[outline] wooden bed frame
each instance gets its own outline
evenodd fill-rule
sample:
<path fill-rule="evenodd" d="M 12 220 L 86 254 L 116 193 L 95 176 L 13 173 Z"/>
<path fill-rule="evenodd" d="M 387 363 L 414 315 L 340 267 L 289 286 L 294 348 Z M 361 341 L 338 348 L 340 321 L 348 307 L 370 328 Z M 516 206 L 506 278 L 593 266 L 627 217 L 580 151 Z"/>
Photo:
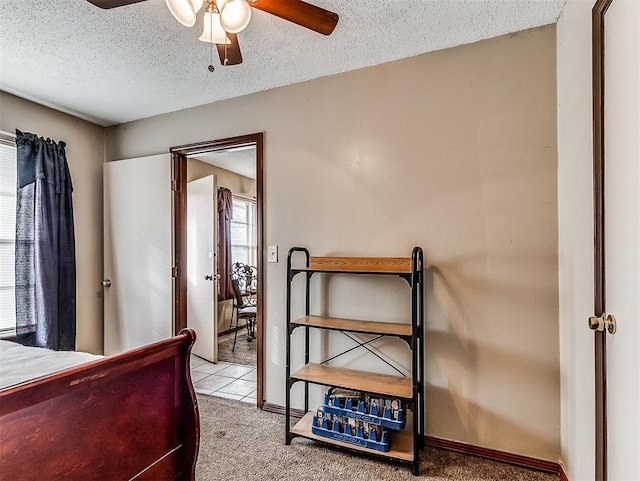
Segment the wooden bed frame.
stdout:
<path fill-rule="evenodd" d="M 0 478 L 10 480 L 76 479 L 81 480 L 194 480 L 199 441 L 199 417 L 197 403 L 191 380 L 189 365 L 190 352 L 196 335 L 192 330 L 183 330 L 178 336 L 130 351 L 84 364 L 0 391 Z"/>

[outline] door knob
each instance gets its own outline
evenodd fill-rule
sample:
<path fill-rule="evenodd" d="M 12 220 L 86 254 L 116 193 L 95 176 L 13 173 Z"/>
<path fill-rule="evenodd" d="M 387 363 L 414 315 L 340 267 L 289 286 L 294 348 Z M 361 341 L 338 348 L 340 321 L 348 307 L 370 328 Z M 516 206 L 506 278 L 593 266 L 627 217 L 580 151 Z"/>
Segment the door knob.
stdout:
<path fill-rule="evenodd" d="M 594 316 L 590 317 L 588 323 L 590 329 L 600 331 L 604 331 L 605 329 L 611 334 L 615 334 L 617 327 L 617 322 L 615 318 L 612 314 L 603 314 L 600 316 Z"/>
<path fill-rule="evenodd" d="M 205 275 L 204 278 L 206 280 L 212 281 L 213 279 L 212 275 Z"/>
<path fill-rule="evenodd" d="M 101 281 L 101 286 L 106 287 L 111 287 L 111 281 L 110 279 L 106 279 Z"/>

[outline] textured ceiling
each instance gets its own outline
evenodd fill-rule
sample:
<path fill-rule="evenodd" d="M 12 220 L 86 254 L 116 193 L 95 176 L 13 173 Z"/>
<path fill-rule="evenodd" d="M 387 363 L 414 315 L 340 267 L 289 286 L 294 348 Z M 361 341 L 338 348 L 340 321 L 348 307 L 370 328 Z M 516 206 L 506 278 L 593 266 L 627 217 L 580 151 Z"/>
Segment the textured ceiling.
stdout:
<path fill-rule="evenodd" d="M 202 27 L 202 13 L 195 27 L 187 29 L 174 20 L 162 0 L 153 0 L 110 10 L 102 10 L 83 0 L 1 0 L 0 31 L 0 89 L 105 125 L 112 125 L 393 60 L 556 22 L 566 0 L 308 0 L 314 4 L 338 13 L 340 20 L 333 34 L 326 37 L 255 9 L 250 26 L 238 36 L 245 63 L 238 66 L 221 67 L 216 53 L 214 57 L 215 73 L 208 72 L 210 47 L 198 40 Z"/>
<path fill-rule="evenodd" d="M 256 178 L 256 152 L 255 147 L 215 151 L 204 154 L 199 154 L 193 157 L 196 159 L 249 178 L 255 180 Z"/>

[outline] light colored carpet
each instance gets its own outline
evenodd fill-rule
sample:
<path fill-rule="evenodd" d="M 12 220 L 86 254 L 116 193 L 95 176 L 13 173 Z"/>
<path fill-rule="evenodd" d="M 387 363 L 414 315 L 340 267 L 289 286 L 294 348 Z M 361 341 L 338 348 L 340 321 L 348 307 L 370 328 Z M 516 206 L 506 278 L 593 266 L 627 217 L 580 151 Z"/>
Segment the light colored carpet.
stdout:
<path fill-rule="evenodd" d="M 358 456 L 301 438 L 295 438 L 290 446 L 284 446 L 284 416 L 261 411 L 247 404 L 198 394 L 198 403 L 200 411 L 201 441 L 196 471 L 196 481 L 259 481 L 285 480 L 306 481 L 331 480 L 360 481 L 400 481 L 405 480 L 458 481 L 462 480 L 477 481 L 559 481 L 557 476 L 517 467 L 506 464 L 432 448 L 425 449 L 421 455 L 421 477 L 413 477 L 409 465 L 392 463 L 376 458 Z"/>
<path fill-rule="evenodd" d="M 256 340 L 249 342 L 247 340 L 247 330 L 245 328 L 238 331 L 238 336 L 234 352 L 232 352 L 234 334 L 232 333 L 226 335 L 219 338 L 218 343 L 218 360 L 222 362 L 226 362 L 245 365 L 256 366 L 257 361 L 256 344 Z"/>

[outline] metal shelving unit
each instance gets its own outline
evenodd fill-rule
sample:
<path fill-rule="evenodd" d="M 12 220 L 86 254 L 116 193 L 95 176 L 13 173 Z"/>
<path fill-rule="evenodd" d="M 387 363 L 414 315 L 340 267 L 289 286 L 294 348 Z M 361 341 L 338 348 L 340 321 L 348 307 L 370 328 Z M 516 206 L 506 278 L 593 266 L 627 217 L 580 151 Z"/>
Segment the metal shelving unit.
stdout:
<path fill-rule="evenodd" d="M 414 247 L 411 257 L 402 258 L 352 257 L 311 257 L 307 248 L 294 247 L 289 250 L 287 261 L 287 305 L 286 372 L 287 386 L 286 393 L 285 442 L 288 446 L 294 437 L 304 437 L 354 451 L 412 464 L 413 475 L 419 475 L 419 453 L 424 447 L 424 387 L 423 383 L 424 349 L 424 269 L 423 250 L 419 247 Z M 371 394 L 400 399 L 406 402 L 410 411 L 405 429 L 394 433 L 390 452 L 375 451 L 344 442 L 316 435 L 311 432 L 311 424 L 314 413 L 309 411 L 309 383 L 346 388 Z M 406 280 L 411 290 L 411 320 L 407 323 L 396 323 L 317 316 L 310 314 L 310 285 L 312 276 L 317 273 L 332 274 L 398 276 Z M 319 363 L 310 363 L 309 342 L 311 328 L 340 331 L 358 343 L 357 347 L 363 347 L 390 365 L 386 360 L 367 348 L 366 344 L 385 336 L 392 336 L 405 340 L 411 352 L 412 364 L 411 377 L 398 376 L 331 366 L 324 364 L 337 356 Z M 299 274 L 305 275 L 305 317 L 291 320 L 292 281 Z M 305 365 L 291 373 L 291 334 L 298 327 L 305 329 Z M 304 409 L 307 414 L 291 428 L 291 388 L 297 382 L 304 382 Z M 297 253 L 304 255 L 305 260 L 304 267 L 292 268 L 292 258 Z M 370 334 L 377 337 L 365 342 L 358 341 L 348 333 Z"/>

